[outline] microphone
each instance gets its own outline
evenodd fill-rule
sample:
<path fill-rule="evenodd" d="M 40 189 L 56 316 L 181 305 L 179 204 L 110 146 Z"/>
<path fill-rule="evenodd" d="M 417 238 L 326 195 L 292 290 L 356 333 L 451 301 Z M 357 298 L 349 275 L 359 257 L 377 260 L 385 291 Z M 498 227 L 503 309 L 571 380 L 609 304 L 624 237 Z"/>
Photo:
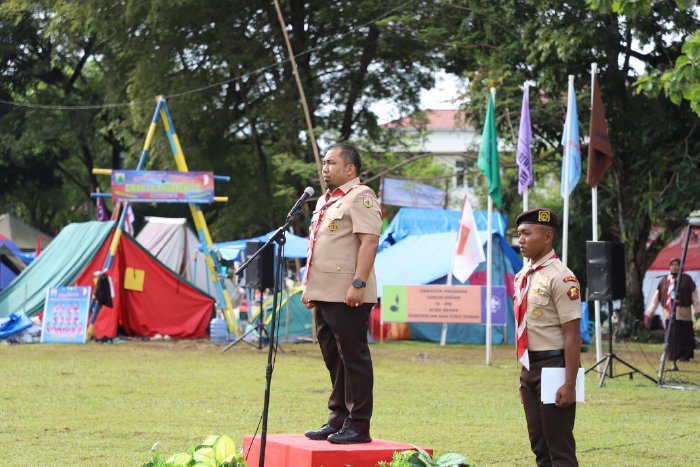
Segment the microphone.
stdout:
<path fill-rule="evenodd" d="M 314 189 L 311 187 L 306 187 L 303 194 L 301 196 L 296 202 L 292 208 L 287 215 L 287 219 L 292 218 L 295 212 L 303 205 L 306 200 L 314 194 Z"/>

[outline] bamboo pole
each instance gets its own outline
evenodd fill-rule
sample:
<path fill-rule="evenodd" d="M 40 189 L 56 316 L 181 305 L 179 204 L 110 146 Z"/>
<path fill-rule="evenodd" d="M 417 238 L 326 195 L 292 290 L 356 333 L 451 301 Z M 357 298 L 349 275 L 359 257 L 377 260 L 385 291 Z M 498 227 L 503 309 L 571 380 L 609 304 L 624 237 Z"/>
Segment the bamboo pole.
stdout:
<path fill-rule="evenodd" d="M 300 96 L 301 103 L 303 108 L 309 136 L 316 164 L 318 179 L 319 177 L 319 186 L 324 189 L 324 185 L 321 170 L 321 163 L 318 148 L 305 94 L 288 34 L 287 29 L 278 0 L 274 0 L 275 7 L 285 41 L 295 80 Z"/>

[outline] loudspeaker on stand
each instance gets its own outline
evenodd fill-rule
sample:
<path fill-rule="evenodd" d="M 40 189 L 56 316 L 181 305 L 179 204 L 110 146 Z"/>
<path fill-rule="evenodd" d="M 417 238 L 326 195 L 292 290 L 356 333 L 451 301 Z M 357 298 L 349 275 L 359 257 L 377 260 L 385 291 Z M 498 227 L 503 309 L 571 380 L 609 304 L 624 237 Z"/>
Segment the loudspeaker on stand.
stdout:
<path fill-rule="evenodd" d="M 274 252 L 273 248 L 267 248 L 248 265 L 246 272 L 246 287 L 251 289 L 262 290 L 274 287 Z M 246 253 L 247 257 L 251 256 L 260 248 L 265 244 L 261 242 L 246 242 Z"/>
<path fill-rule="evenodd" d="M 622 299 L 626 297 L 625 249 L 623 243 L 610 241 L 586 241 L 587 272 L 589 300 L 596 301 L 606 301 Z"/>

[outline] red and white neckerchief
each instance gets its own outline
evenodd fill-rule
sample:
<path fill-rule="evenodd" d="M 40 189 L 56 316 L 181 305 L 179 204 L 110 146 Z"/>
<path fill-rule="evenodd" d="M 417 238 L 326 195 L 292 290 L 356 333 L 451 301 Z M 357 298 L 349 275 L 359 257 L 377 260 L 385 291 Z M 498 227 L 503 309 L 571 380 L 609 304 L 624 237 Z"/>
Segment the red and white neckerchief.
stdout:
<path fill-rule="evenodd" d="M 667 284 L 668 282 L 666 293 L 666 298 L 664 306 L 665 313 L 666 315 L 666 319 L 669 319 L 670 317 L 672 307 L 673 295 L 675 284 L 676 277 L 671 274 L 667 275 Z"/>
<path fill-rule="evenodd" d="M 325 203 L 318 211 L 314 213 L 309 231 L 309 244 L 307 252 L 307 262 L 306 271 L 303 283 L 306 284 L 308 280 L 310 268 L 312 264 L 312 256 L 318 230 L 323 220 L 325 212 L 328 208 L 346 195 L 360 184 L 356 184 L 350 188 L 347 192 L 343 192 L 340 188 L 336 189 L 333 193 L 325 193 Z"/>
<path fill-rule="evenodd" d="M 531 267 L 523 274 L 517 277 L 515 282 L 514 309 L 516 329 L 516 347 L 517 357 L 524 367 L 529 370 L 529 363 L 528 344 L 526 324 L 527 296 L 530 284 L 530 277 L 533 273 L 542 269 L 548 266 L 557 259 L 557 255 L 553 252 L 550 258 L 545 261 L 538 266 L 533 268 Z"/>

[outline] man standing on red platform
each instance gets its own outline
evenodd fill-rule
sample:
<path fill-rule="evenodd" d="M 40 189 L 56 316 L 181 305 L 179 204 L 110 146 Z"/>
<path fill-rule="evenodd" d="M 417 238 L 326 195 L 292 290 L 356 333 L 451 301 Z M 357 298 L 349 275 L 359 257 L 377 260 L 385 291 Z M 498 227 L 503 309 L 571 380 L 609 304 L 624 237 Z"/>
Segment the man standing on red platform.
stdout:
<path fill-rule="evenodd" d="M 376 280 L 373 267 L 381 231 L 381 209 L 373 191 L 360 183 L 361 159 L 357 149 L 347 144 L 338 143 L 331 146 L 324 156 L 322 173 L 328 192 L 318 200 L 312 219 L 303 304 L 316 310 L 316 328 L 319 345 L 332 382 L 332 390 L 328 403 L 331 413 L 326 423 L 319 429 L 306 432 L 305 437 L 315 440 L 326 440 L 335 444 L 370 443 L 370 423 L 373 407 L 373 369 L 367 338 L 370 310 L 377 301 Z"/>

